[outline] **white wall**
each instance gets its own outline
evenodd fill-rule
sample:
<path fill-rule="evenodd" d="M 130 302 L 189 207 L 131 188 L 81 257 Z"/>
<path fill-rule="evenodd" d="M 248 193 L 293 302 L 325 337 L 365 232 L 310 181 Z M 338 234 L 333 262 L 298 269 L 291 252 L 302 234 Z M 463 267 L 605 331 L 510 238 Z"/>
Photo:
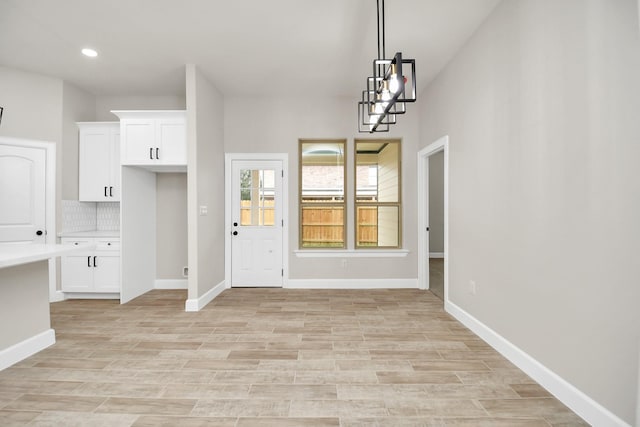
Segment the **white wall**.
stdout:
<path fill-rule="evenodd" d="M 95 96 L 77 87 L 66 82 L 63 82 L 63 95 L 62 100 L 63 104 L 62 131 L 62 157 L 61 180 L 62 191 L 61 198 L 64 200 L 78 200 L 79 162 L 79 146 L 78 140 L 79 136 L 78 127 L 76 123 L 82 121 L 94 121 L 96 114 L 96 100 Z"/>
<path fill-rule="evenodd" d="M 135 96 L 137 95 L 100 95 L 96 97 L 96 103 L 97 121 L 118 121 L 118 118 L 109 111 L 113 110 L 185 110 L 185 97 L 181 95 Z"/>
<path fill-rule="evenodd" d="M 640 180 L 638 164 L 640 157 L 640 45 L 636 0 L 510 0 L 501 3 L 456 57 L 421 96 L 421 147 L 448 133 L 450 140 L 450 299 L 459 306 L 628 423 L 634 424 L 637 399 L 640 278 L 640 226 Z M 469 280 L 477 281 L 478 295 L 468 293 Z"/>
<path fill-rule="evenodd" d="M 339 98 L 298 98 L 226 97 L 225 102 L 225 152 L 288 153 L 289 157 L 289 246 L 291 250 L 289 256 L 290 279 L 322 279 L 417 278 L 416 207 L 416 161 L 415 156 L 418 139 L 418 107 L 409 104 L 407 114 L 400 117 L 390 133 L 375 135 L 357 133 L 357 105 L 355 99 Z M 341 258 L 299 258 L 292 252 L 298 248 L 298 142 L 299 138 L 314 139 L 334 139 L 347 138 L 347 198 L 352 198 L 354 191 L 354 138 L 402 138 L 403 202 L 403 247 L 411 251 L 406 258 L 349 258 L 345 267 Z M 348 203 L 347 240 L 349 248 L 354 248 L 354 226 L 353 203 Z"/>
<path fill-rule="evenodd" d="M 157 194 L 156 199 L 157 207 L 156 224 L 157 244 L 156 257 L 157 279 L 183 279 L 182 272 L 183 267 L 188 265 L 187 234 L 187 173 L 158 173 L 156 177 Z"/>
<path fill-rule="evenodd" d="M 62 135 L 62 107 L 63 85 L 62 80 L 41 75 L 21 71 L 0 66 L 0 106 L 4 107 L 3 119 L 0 128 L 0 135 L 21 138 L 27 138 L 54 142 L 59 143 Z"/>
<path fill-rule="evenodd" d="M 224 97 L 197 69 L 195 65 L 187 65 L 186 69 L 188 144 L 188 218 L 189 274 L 188 297 L 192 301 L 201 297 L 215 286 L 224 282 L 224 228 L 224 198 L 225 194 L 224 175 Z M 208 215 L 202 216 L 198 214 L 199 206 L 208 206 Z"/>

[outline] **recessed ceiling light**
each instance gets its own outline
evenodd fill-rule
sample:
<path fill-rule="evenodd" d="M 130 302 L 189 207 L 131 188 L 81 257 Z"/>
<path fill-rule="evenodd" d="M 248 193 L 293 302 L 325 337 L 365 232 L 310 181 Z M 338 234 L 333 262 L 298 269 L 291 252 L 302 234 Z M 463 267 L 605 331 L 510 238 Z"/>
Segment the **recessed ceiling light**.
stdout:
<path fill-rule="evenodd" d="M 81 51 L 85 56 L 90 57 L 97 57 L 98 53 L 94 49 L 86 48 L 85 48 Z"/>

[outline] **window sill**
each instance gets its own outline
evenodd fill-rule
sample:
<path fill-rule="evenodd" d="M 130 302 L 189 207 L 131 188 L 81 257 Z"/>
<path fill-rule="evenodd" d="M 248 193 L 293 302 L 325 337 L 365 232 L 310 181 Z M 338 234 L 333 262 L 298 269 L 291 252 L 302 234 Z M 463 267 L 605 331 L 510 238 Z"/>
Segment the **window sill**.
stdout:
<path fill-rule="evenodd" d="M 310 249 L 308 250 L 295 250 L 294 253 L 298 258 L 382 258 L 405 257 L 409 254 L 409 250 L 403 249 L 379 250 L 373 249 L 345 250 L 341 249 L 337 250 L 316 250 Z"/>

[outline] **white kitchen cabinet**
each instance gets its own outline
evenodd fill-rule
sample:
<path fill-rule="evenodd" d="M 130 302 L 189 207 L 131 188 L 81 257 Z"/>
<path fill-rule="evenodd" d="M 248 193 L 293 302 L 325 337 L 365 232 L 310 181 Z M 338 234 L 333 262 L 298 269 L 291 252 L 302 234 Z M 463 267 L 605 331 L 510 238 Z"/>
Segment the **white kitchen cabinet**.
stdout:
<path fill-rule="evenodd" d="M 181 166 L 186 168 L 187 160 L 186 129 L 186 118 L 185 111 L 111 111 L 120 118 L 121 139 L 122 143 L 121 158 L 122 165 L 146 166 L 152 169 L 157 168 L 160 172 L 164 167 Z"/>
<path fill-rule="evenodd" d="M 120 293 L 120 238 L 62 238 L 62 245 L 78 245 L 91 244 L 95 245 L 95 249 L 63 256 L 61 262 L 62 291 L 67 292 L 100 293 Z"/>
<path fill-rule="evenodd" d="M 120 201 L 120 127 L 118 122 L 79 122 L 79 201 L 106 202 Z"/>

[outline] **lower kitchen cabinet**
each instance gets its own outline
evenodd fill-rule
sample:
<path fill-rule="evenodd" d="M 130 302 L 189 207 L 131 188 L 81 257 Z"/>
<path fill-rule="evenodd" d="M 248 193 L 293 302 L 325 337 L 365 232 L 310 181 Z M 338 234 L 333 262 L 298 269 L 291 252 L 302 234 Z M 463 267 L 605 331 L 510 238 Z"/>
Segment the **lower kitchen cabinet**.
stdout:
<path fill-rule="evenodd" d="M 62 257 L 61 264 L 62 291 L 67 292 L 100 293 L 109 293 L 120 292 L 120 238 L 62 238 L 62 244 L 71 245 L 94 244 L 96 249 L 85 252 L 76 253 Z"/>

